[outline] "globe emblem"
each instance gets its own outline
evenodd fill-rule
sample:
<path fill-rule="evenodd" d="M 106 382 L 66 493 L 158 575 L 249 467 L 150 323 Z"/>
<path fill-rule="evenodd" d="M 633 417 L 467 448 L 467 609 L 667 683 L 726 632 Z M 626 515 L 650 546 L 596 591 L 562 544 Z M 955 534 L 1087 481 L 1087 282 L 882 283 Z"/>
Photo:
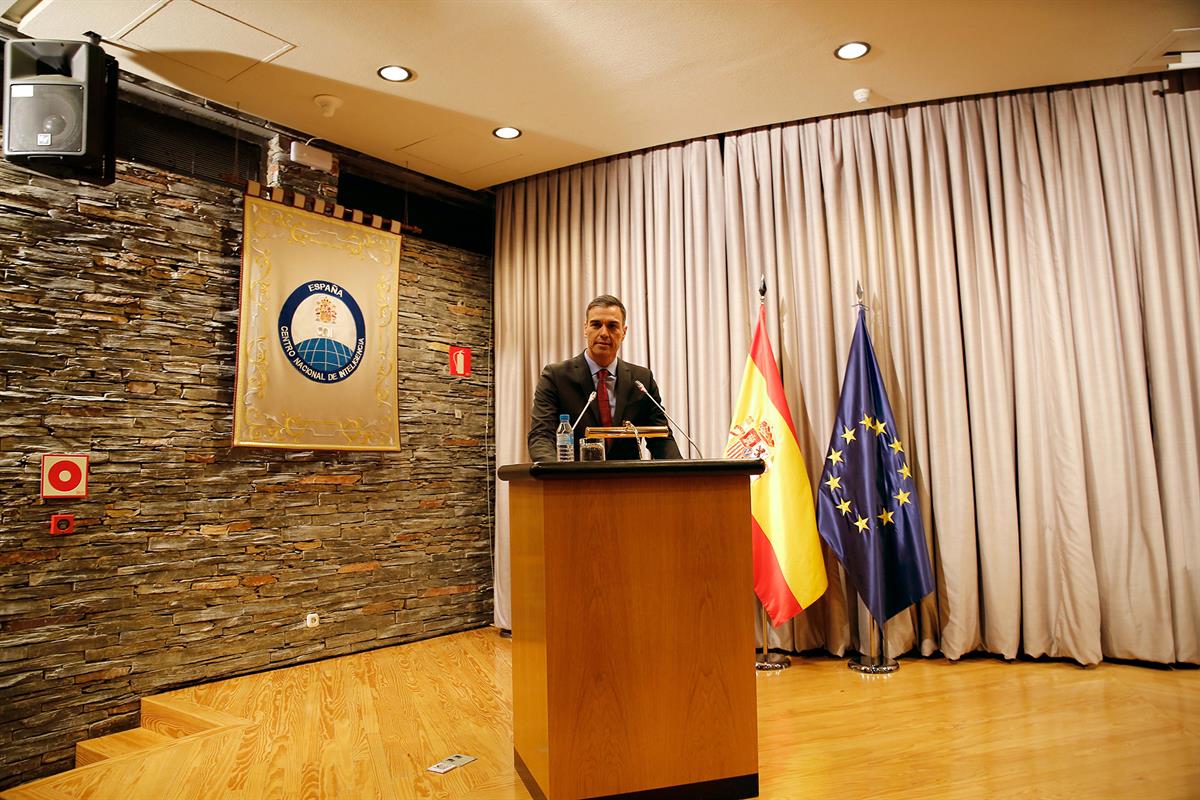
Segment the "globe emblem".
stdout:
<path fill-rule="evenodd" d="M 336 340 L 318 337 L 308 339 L 297 344 L 297 350 L 304 362 L 318 370 L 327 371 L 335 371 L 340 369 L 350 362 L 354 351 Z"/>
<path fill-rule="evenodd" d="M 308 379 L 318 383 L 334 383 L 348 378 L 356 371 L 364 356 L 366 345 L 364 320 L 358 304 L 345 288 L 331 282 L 313 281 L 298 286 L 282 305 L 279 318 L 279 336 L 281 348 L 293 367 Z"/>

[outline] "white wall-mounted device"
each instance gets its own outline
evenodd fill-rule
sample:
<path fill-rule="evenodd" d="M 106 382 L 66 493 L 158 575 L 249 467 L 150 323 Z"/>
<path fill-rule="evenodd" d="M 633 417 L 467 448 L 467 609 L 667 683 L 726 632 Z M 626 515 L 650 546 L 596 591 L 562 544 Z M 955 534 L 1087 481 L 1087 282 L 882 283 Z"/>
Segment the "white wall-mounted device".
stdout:
<path fill-rule="evenodd" d="M 292 141 L 290 151 L 290 161 L 325 172 L 331 172 L 333 168 L 333 153 L 296 141 Z"/>

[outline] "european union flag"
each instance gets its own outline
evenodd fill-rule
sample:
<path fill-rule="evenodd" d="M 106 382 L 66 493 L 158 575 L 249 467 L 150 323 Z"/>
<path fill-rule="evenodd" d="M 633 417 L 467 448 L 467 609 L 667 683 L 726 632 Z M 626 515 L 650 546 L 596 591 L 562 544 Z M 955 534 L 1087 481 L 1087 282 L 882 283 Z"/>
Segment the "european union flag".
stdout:
<path fill-rule="evenodd" d="M 821 538 L 833 549 L 874 619 L 881 624 L 932 591 L 934 586 L 911 465 L 888 401 L 861 308 L 843 382 L 837 417 L 818 492 L 818 527 Z"/>

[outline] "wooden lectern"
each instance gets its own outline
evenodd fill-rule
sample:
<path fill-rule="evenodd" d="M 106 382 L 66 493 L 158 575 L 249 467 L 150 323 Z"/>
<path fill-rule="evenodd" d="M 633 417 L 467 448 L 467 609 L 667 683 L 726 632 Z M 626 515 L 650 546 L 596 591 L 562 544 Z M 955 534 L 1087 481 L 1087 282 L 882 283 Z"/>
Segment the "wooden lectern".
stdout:
<path fill-rule="evenodd" d="M 750 798 L 758 793 L 754 619 L 749 476 L 763 472 L 762 461 L 677 460 L 524 464 L 501 467 L 498 477 L 510 482 L 514 755 L 518 771 L 533 797 L 551 800 L 624 797 L 651 798 Z"/>

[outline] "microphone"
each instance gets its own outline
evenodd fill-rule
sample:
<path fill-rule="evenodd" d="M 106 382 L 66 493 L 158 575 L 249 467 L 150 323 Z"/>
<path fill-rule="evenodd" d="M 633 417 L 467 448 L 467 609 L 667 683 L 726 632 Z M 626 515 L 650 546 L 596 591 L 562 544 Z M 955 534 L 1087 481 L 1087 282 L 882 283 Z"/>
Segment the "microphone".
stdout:
<path fill-rule="evenodd" d="M 571 427 L 573 433 L 586 410 L 597 396 L 597 392 L 593 391 L 589 396 L 584 406 L 579 415 Z"/>
<path fill-rule="evenodd" d="M 685 429 L 672 419 L 663 406 L 657 401 L 652 396 L 641 381 L 635 379 L 634 384 L 664 415 L 672 425 L 681 432 L 696 451 L 700 458 L 705 459 L 700 449 L 688 434 Z"/>

